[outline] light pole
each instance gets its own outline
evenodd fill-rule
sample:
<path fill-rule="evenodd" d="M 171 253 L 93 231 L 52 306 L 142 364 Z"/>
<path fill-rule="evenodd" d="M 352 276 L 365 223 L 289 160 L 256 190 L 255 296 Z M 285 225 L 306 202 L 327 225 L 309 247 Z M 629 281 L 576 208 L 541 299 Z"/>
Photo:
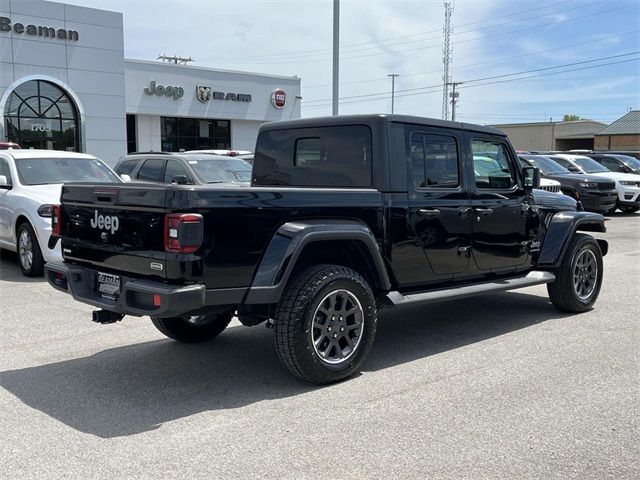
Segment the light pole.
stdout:
<path fill-rule="evenodd" d="M 395 78 L 399 76 L 399 74 L 391 73 L 393 74 L 388 74 L 388 77 L 391 77 L 392 83 L 392 88 L 391 107 L 391 112 L 393 115 L 394 111 L 394 107 L 395 87 Z"/>
<path fill-rule="evenodd" d="M 339 93 L 339 24 L 340 0 L 334 0 L 333 5 L 333 74 L 332 109 L 332 115 L 336 116 L 338 115 Z"/>

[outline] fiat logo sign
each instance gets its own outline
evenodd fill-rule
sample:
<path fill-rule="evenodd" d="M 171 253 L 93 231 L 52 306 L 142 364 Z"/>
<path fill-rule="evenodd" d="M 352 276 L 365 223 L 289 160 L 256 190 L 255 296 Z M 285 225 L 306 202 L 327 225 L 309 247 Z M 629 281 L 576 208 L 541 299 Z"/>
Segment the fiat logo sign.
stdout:
<path fill-rule="evenodd" d="M 277 90 L 274 90 L 271 96 L 271 101 L 274 107 L 279 109 L 283 109 L 285 107 L 286 101 L 286 94 L 284 90 L 280 89 L 275 89 Z"/>

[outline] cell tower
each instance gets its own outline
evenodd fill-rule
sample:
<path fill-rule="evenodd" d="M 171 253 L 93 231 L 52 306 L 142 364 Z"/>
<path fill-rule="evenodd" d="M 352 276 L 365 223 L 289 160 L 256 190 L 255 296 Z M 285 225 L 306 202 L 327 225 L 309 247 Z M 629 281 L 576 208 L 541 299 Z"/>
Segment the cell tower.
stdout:
<path fill-rule="evenodd" d="M 449 116 L 449 97 L 450 75 L 450 65 L 452 57 L 452 50 L 450 40 L 450 36 L 452 31 L 451 22 L 451 18 L 453 10 L 453 3 L 445 0 L 444 3 L 444 12 L 445 18 L 443 32 L 444 43 L 443 44 L 443 86 L 442 109 L 442 119 L 447 120 Z"/>

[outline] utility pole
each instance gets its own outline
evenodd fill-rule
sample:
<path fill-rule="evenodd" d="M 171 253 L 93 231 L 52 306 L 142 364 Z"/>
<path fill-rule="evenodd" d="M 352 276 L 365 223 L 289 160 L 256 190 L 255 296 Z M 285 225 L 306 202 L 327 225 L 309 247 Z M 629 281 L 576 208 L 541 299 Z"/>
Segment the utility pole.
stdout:
<path fill-rule="evenodd" d="M 442 109 L 442 119 L 447 120 L 449 115 L 449 90 L 448 88 L 450 84 L 450 65 L 452 57 L 452 49 L 450 41 L 450 37 L 452 29 L 451 24 L 451 18 L 453 10 L 453 6 L 452 2 L 445 0 L 444 3 L 444 10 L 445 18 L 443 30 L 443 36 L 444 40 L 443 45 L 443 86 Z"/>
<path fill-rule="evenodd" d="M 338 116 L 339 92 L 339 24 L 340 2 L 339 0 L 334 0 L 333 5 L 333 74 L 332 109 L 332 116 Z"/>
<path fill-rule="evenodd" d="M 451 120 L 455 122 L 455 115 L 457 102 L 459 97 L 460 93 L 456 91 L 456 87 L 462 83 L 463 82 L 453 82 L 448 85 L 451 85 L 452 89 L 451 93 L 449 94 L 451 101 Z"/>
<path fill-rule="evenodd" d="M 166 63 L 182 64 L 186 65 L 189 63 L 194 61 L 195 60 L 190 57 L 181 57 L 173 55 L 174 56 L 168 56 L 163 54 L 158 56 L 157 59 L 162 61 Z"/>
<path fill-rule="evenodd" d="M 394 111 L 394 107 L 395 87 L 395 78 L 399 76 L 399 74 L 388 74 L 388 77 L 391 77 L 392 81 L 392 88 L 391 107 L 391 112 L 393 115 Z"/>

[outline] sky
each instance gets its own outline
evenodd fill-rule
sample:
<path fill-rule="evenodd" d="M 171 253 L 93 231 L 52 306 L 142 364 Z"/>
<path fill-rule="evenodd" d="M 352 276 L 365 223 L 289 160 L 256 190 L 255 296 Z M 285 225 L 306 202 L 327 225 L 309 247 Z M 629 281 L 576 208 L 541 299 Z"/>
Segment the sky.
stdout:
<path fill-rule="evenodd" d="M 455 0 L 451 22 L 453 26 L 451 81 L 460 82 L 456 120 L 482 124 L 496 124 L 560 120 L 565 113 L 609 123 L 632 109 L 640 109 L 640 2 L 636 0 Z M 302 117 L 331 115 L 333 0 L 233 0 L 66 0 L 67 3 L 122 12 L 124 16 L 125 54 L 128 58 L 155 60 L 159 54 L 191 56 L 196 66 L 301 77 Z M 341 0 L 340 5 L 340 114 L 371 113 L 391 113 L 391 73 L 395 74 L 395 113 L 442 118 L 442 60 L 444 11 L 443 0 Z"/>

